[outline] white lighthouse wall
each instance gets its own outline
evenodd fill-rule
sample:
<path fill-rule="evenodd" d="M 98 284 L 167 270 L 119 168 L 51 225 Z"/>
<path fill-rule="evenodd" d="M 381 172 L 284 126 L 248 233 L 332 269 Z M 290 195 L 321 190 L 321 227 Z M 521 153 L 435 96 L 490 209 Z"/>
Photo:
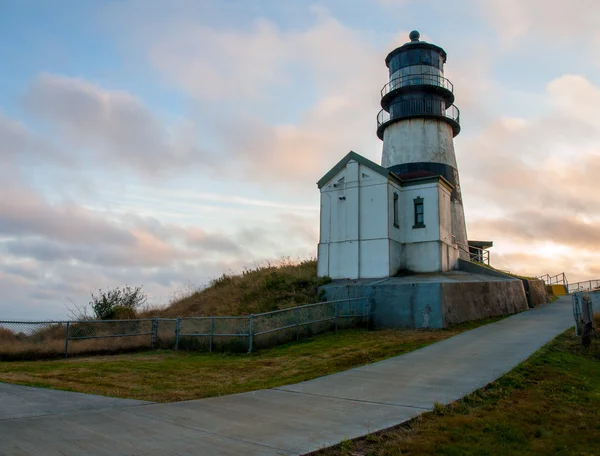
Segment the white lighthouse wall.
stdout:
<path fill-rule="evenodd" d="M 441 255 L 441 270 L 446 271 L 458 268 L 458 260 L 460 252 L 453 236 L 453 232 L 454 204 L 451 199 L 451 192 L 445 187 L 440 185 L 438 190 L 439 192 L 439 208 Z"/>
<path fill-rule="evenodd" d="M 404 269 L 414 272 L 429 272 L 440 271 L 442 267 L 441 254 L 438 200 L 439 196 L 438 190 L 439 183 L 431 183 L 406 187 L 402 194 L 402 205 L 405 215 L 400 224 L 404 247 Z M 424 216 L 424 228 L 414 228 L 414 198 L 423 198 Z"/>
<path fill-rule="evenodd" d="M 318 249 L 318 273 L 321 277 L 326 275 L 334 279 L 343 278 L 357 279 L 362 277 L 373 278 L 389 276 L 389 247 L 387 227 L 388 213 L 386 192 L 388 179 L 351 159 L 337 175 L 321 188 L 321 200 L 320 241 Z"/>
<path fill-rule="evenodd" d="M 453 140 L 453 129 L 447 122 L 435 119 L 421 118 L 413 118 L 390 124 L 385 128 L 383 142 L 382 166 L 386 168 L 399 164 L 423 162 L 430 162 L 446 164 L 457 169 Z"/>
<path fill-rule="evenodd" d="M 458 201 L 452 201 L 452 220 L 453 232 L 456 238 L 456 242 L 464 246 L 468 245 L 466 225 L 464 210 L 462 203 Z M 465 259 L 469 259 L 468 253 L 464 255 L 466 255 Z"/>
<path fill-rule="evenodd" d="M 403 190 L 397 183 L 389 181 L 387 189 L 388 194 L 387 198 L 388 210 L 389 256 L 389 276 L 394 276 L 405 267 L 403 239 L 401 228 L 402 219 L 407 217 L 406 210 L 403 206 L 402 195 Z M 394 194 L 398 194 L 398 227 L 394 223 Z"/>

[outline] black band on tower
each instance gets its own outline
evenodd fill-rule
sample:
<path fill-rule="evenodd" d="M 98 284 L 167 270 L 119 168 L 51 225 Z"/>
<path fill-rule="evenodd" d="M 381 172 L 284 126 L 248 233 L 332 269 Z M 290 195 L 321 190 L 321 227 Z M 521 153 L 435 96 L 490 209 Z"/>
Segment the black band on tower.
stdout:
<path fill-rule="evenodd" d="M 440 163 L 424 162 L 418 162 L 416 163 L 408 163 L 396 165 L 390 167 L 387 169 L 397 175 L 402 179 L 407 179 L 419 177 L 423 177 L 429 175 L 441 175 L 453 185 L 453 190 L 451 196 L 452 199 L 462 204 L 462 200 L 458 175 L 458 171 L 450 165 Z"/>

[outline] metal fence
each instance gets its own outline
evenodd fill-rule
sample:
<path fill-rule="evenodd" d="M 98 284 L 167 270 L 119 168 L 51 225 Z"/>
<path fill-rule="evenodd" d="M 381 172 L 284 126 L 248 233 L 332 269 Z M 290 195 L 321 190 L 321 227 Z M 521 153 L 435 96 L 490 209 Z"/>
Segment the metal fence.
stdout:
<path fill-rule="evenodd" d="M 569 287 L 569 283 L 564 272 L 551 276 L 548 274 L 536 277 L 537 278 L 542 280 L 548 285 L 562 285 L 565 287 L 565 291 L 567 291 Z"/>
<path fill-rule="evenodd" d="M 600 279 L 594 279 L 596 280 L 591 280 L 573 283 L 568 283 L 568 292 L 569 294 L 577 292 L 582 292 L 587 291 L 587 292 L 595 290 L 600 290 Z"/>
<path fill-rule="evenodd" d="M 576 292 L 572 294 L 573 315 L 575 322 L 575 334 L 578 336 L 581 332 L 583 324 L 589 321 L 594 325 L 594 320 L 593 316 L 600 313 L 600 291 L 595 292 Z M 589 297 L 589 300 L 584 298 Z"/>
<path fill-rule="evenodd" d="M 246 316 L 222 316 L 178 318 L 158 318 L 127 320 L 63 321 L 32 322 L 28 321 L 0 321 L 0 360 L 31 359 L 82 354 L 104 354 L 145 349 L 178 349 L 214 351 L 251 352 L 256 349 L 285 343 L 325 331 L 359 326 L 366 323 L 370 314 L 368 298 L 354 298 L 306 305 Z"/>

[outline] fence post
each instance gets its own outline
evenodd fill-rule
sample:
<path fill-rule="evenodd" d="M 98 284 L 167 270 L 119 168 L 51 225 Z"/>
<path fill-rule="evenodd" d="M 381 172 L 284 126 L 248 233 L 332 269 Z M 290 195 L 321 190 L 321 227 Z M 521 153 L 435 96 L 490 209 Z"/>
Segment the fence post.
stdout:
<path fill-rule="evenodd" d="M 153 351 L 156 347 L 157 339 L 158 325 L 158 321 L 157 317 L 153 317 L 152 322 L 151 347 Z"/>
<path fill-rule="evenodd" d="M 69 338 L 69 336 L 70 322 L 67 322 L 66 324 L 65 343 L 65 358 L 68 358 Z"/>
<path fill-rule="evenodd" d="M 298 342 L 299 338 L 300 322 L 299 310 L 299 306 L 296 306 L 296 339 Z"/>
<path fill-rule="evenodd" d="M 339 312 L 338 307 L 339 302 L 336 302 L 335 305 L 335 332 L 339 331 L 338 330 L 338 316 Z"/>
<path fill-rule="evenodd" d="M 214 329 L 214 317 L 211 317 L 211 327 L 210 331 L 209 348 L 209 352 L 212 352 L 213 347 Z"/>
<path fill-rule="evenodd" d="M 175 349 L 177 352 L 178 348 L 180 331 L 180 324 L 181 318 L 179 315 L 176 320 L 175 337 Z"/>
<path fill-rule="evenodd" d="M 248 353 L 252 353 L 253 345 L 253 316 L 252 313 L 249 317 L 249 346 Z"/>

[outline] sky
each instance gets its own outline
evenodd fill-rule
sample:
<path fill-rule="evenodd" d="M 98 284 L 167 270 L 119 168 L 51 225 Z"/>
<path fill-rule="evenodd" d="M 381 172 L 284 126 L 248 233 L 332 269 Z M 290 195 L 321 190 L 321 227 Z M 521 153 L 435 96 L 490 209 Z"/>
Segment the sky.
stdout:
<path fill-rule="evenodd" d="M 600 192 L 595 184 L 600 172 L 600 4 L 595 0 L 363 0 L 304 1 L 300 0 L 3 0 L 0 7 L 0 319 L 62 319 L 74 304 L 85 307 L 93 290 L 142 285 L 153 305 L 163 305 L 225 273 L 233 273 L 282 258 L 305 259 L 317 256 L 319 197 L 316 181 L 350 150 L 380 163 L 382 144 L 375 134 L 381 87 L 387 82 L 386 54 L 407 41 L 410 30 L 419 29 L 422 40 L 442 46 L 447 52 L 446 76 L 453 82 L 463 130 L 455 140 L 469 239 L 492 240 L 491 265 L 527 276 L 565 272 L 570 282 L 600 278 Z"/>

